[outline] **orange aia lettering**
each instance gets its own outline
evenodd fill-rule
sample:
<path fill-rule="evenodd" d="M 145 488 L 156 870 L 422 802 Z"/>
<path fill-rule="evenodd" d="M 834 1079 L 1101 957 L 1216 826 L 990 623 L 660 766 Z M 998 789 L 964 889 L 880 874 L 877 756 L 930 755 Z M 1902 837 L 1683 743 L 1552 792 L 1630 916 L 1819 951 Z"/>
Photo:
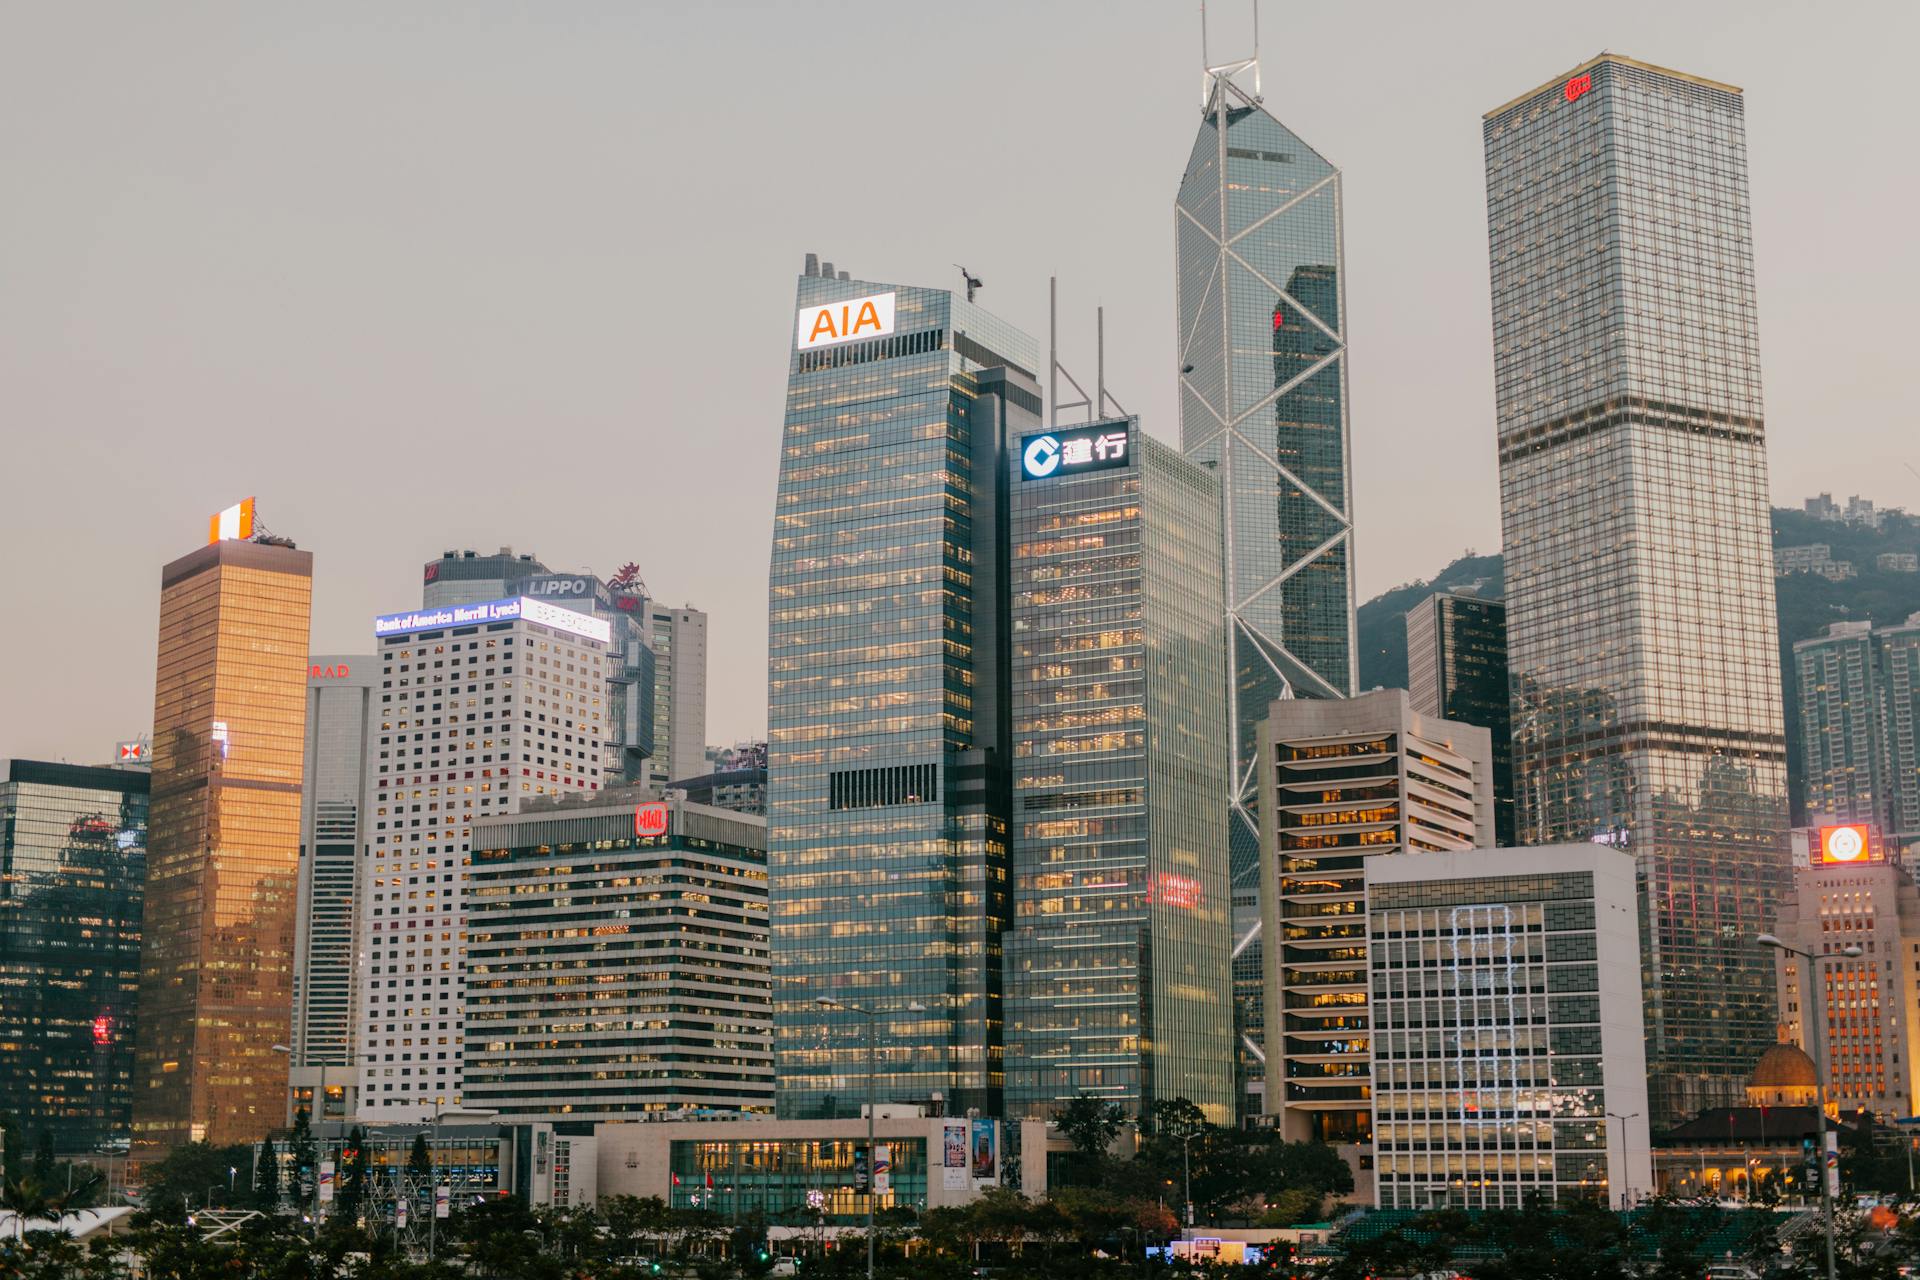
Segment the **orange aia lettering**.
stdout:
<path fill-rule="evenodd" d="M 810 344 L 819 339 L 823 333 L 828 337 L 832 338 L 840 336 L 835 328 L 832 307 L 823 307 L 816 313 L 816 319 L 808 340 Z"/>
<path fill-rule="evenodd" d="M 848 337 L 857 334 L 863 328 L 869 325 L 877 331 L 881 330 L 881 323 L 875 307 L 872 300 L 864 301 L 860 311 L 848 333 Z"/>

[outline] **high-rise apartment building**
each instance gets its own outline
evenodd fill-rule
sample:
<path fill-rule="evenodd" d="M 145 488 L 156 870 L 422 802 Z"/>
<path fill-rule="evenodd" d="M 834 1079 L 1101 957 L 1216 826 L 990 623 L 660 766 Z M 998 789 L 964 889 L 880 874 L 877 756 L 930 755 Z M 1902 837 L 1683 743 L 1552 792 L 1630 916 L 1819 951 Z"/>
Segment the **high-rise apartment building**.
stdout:
<path fill-rule="evenodd" d="M 1373 1120 L 1377 1202 L 1382 1209 L 1518 1208 L 1533 1200 L 1629 1203 L 1652 1190 L 1634 858 L 1623 852 L 1589 843 L 1542 848 L 1413 853 L 1366 858 L 1366 912 L 1372 993 Z"/>
<path fill-rule="evenodd" d="M 1909 870 L 1892 858 L 1877 829 L 1865 824 L 1846 823 L 1793 831 L 1793 886 L 1771 931 L 1790 946 L 1812 954 L 1833 953 L 1858 945 L 1860 957 L 1827 960 L 1811 975 L 1804 960 L 1785 952 L 1775 952 L 1777 996 L 1789 1040 L 1819 1050 L 1806 984 L 1811 979 L 1821 984 L 1819 1009 L 1827 1029 L 1823 1058 L 1829 1096 L 1845 1113 L 1865 1107 L 1886 1123 L 1906 1119 L 1920 1103 L 1920 893 Z"/>
<path fill-rule="evenodd" d="M 1511 726 L 1506 641 L 1505 604 L 1500 600 L 1439 591 L 1414 606 L 1406 615 L 1408 686 L 1412 708 L 1419 713 L 1487 728 L 1491 743 L 1495 841 L 1503 847 L 1514 843 L 1514 803 L 1512 781 Z"/>
<path fill-rule="evenodd" d="M 350 1116 L 357 1055 L 355 928 L 362 846 L 370 832 L 367 815 L 369 769 L 378 719 L 379 659 L 374 655 L 313 655 L 308 666 L 294 971 L 290 1079 L 293 1106 L 318 1119 Z M 315 1096 L 324 1087 L 325 1107 L 315 1109 Z"/>
<path fill-rule="evenodd" d="M 1266 946 L 1265 1105 L 1289 1139 L 1315 1139 L 1352 1147 L 1367 1141 L 1370 1127 L 1370 1019 L 1364 869 L 1374 854 L 1459 851 L 1493 846 L 1491 748 L 1486 728 L 1417 714 L 1404 690 L 1376 690 L 1349 700 L 1275 700 L 1259 735 L 1262 900 Z"/>
<path fill-rule="evenodd" d="M 1920 725 L 1920 614 L 1913 614 L 1903 624 L 1879 629 L 1864 621 L 1830 624 L 1823 635 L 1794 643 L 1793 649 L 1800 702 L 1804 766 L 1800 796 L 1812 823 L 1871 823 L 1895 850 L 1908 850 L 1920 843 L 1920 746 L 1915 740 Z"/>
<path fill-rule="evenodd" d="M 1154 1102 L 1186 1097 L 1220 1125 L 1234 1122 L 1232 1012 L 1225 976 L 1230 946 L 1226 670 L 1218 482 L 1210 472 L 1142 433 L 1135 418 L 1030 433 L 1009 448 L 1009 619 L 1011 628 L 1012 928 L 1006 941 L 1006 1115 L 1045 1119 L 1081 1093 L 1115 1102 L 1137 1117 L 1149 1117 Z"/>
<path fill-rule="evenodd" d="M 465 1103 L 500 1113 L 503 1123 L 536 1120 L 575 1124 L 634 1119 L 682 1108 L 771 1112 L 774 1092 L 764 819 L 676 801 L 649 801 L 647 788 L 628 788 L 560 802 L 535 803 L 516 815 L 476 818 L 468 890 Z"/>
<path fill-rule="evenodd" d="M 11 1116 L 26 1140 L 50 1131 L 59 1150 L 84 1151 L 129 1133 L 136 1005 L 140 971 L 142 907 L 147 853 L 149 774 L 145 768 L 105 768 L 23 760 L 0 760 L 0 868 L 4 868 L 5 895 L 0 912 L 0 1113 Z"/>
<path fill-rule="evenodd" d="M 215 540 L 162 569 L 149 834 L 132 1112 L 135 1158 L 156 1159 L 180 1144 L 202 1140 L 222 1144 L 256 1140 L 285 1122 L 288 1059 L 270 1049 L 290 1037 L 313 557 L 281 539 L 252 540 L 252 501 L 216 522 Z"/>
<path fill-rule="evenodd" d="M 944 1099 L 950 1112 L 1000 1114 L 1003 1080 L 1002 942 L 1010 911 L 1007 878 L 1008 733 L 1004 539 L 1008 440 L 1040 423 L 1034 340 L 951 292 L 845 279 L 812 261 L 799 286 L 771 561 L 768 800 L 777 1106 L 783 1118 L 857 1115 L 868 1087 L 867 1018 L 874 1018 L 878 1101 Z"/>
<path fill-rule="evenodd" d="M 439 559 L 427 561 L 423 566 L 422 607 L 428 609 L 484 602 L 508 597 L 512 585 L 525 578 L 549 573 L 548 568 L 531 553 L 515 553 L 511 547 L 502 547 L 495 553 L 479 553 L 473 550 L 447 550 Z"/>
<path fill-rule="evenodd" d="M 670 606 L 659 600 L 647 600 L 655 665 L 654 730 L 656 749 L 653 758 L 653 782 L 662 786 L 672 780 L 705 774 L 706 741 L 707 613 L 690 605 Z"/>
<path fill-rule="evenodd" d="M 1345 698 L 1356 685 L 1341 189 L 1340 171 L 1273 116 L 1226 71 L 1210 75 L 1198 133 L 1175 204 L 1181 445 L 1189 458 L 1214 470 L 1221 484 L 1230 678 L 1234 938 L 1233 981 L 1242 1042 L 1257 1041 L 1264 1018 L 1254 753 L 1258 724 L 1276 697 Z M 1244 1049 L 1238 1065 L 1244 1088 L 1257 1095 L 1261 1063 Z"/>
<path fill-rule="evenodd" d="M 1786 788 L 1742 93 L 1733 87 L 1606 53 L 1488 113 L 1484 122 L 1518 844 L 1608 840 L 1634 852 L 1643 874 L 1643 971 L 1653 1122 L 1661 1128 L 1715 1103 L 1738 1103 L 1748 1067 L 1773 1040 L 1777 1010 L 1770 960 L 1749 941 L 1771 919 L 1786 882 Z"/>
<path fill-rule="evenodd" d="M 380 616 L 374 620 L 381 679 L 376 756 L 371 776 L 371 833 L 363 840 L 359 921 L 360 976 L 358 1114 L 371 1121 L 417 1120 L 461 1102 L 467 949 L 465 907 L 472 826 L 478 818 L 512 813 L 535 796 L 595 791 L 600 787 L 605 734 L 607 622 L 539 599 L 515 597 Z"/>

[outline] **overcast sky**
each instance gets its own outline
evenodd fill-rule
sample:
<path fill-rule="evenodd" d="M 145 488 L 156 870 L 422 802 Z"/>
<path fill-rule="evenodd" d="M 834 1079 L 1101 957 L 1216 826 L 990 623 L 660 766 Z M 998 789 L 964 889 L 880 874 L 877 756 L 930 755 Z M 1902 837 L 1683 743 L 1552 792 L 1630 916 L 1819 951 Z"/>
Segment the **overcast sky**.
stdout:
<path fill-rule="evenodd" d="M 421 561 L 451 547 L 531 549 L 555 567 L 609 572 L 632 558 L 658 596 L 711 614 L 709 742 L 764 732 L 766 576 L 795 274 L 810 249 L 867 279 L 946 286 L 960 261 L 985 280 L 981 302 L 1045 341 L 1047 275 L 1059 275 L 1068 363 L 1091 378 L 1093 307 L 1106 305 L 1110 385 L 1153 434 L 1175 438 L 1172 198 L 1198 122 L 1199 21 L 1193 0 L 974 0 L 970 3 L 55 4 L 0 1 L 0 526 L 10 585 L 0 641 L 0 755 L 101 761 L 115 740 L 150 730 L 159 567 L 202 541 L 207 513 L 255 493 L 264 521 L 315 554 L 315 652 L 368 651 L 371 614 L 417 605 Z M 1920 397 L 1912 371 L 1919 275 L 1910 64 L 1920 25 L 1915 3 L 1269 3 L 1261 24 L 1267 106 L 1344 171 L 1358 568 L 1362 598 L 1499 543 L 1480 115 L 1605 49 L 1745 87 L 1773 492 L 1784 503 L 1822 489 L 1920 508 Z M 1215 61 L 1250 52 L 1246 1 L 1210 7 Z"/>

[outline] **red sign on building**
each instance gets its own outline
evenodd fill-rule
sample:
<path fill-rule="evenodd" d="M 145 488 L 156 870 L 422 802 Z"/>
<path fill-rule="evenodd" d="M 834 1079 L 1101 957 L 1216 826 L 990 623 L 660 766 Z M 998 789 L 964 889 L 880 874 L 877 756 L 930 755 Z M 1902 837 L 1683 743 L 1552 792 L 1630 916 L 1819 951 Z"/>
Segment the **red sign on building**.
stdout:
<path fill-rule="evenodd" d="M 1571 78 L 1564 87 L 1564 96 L 1566 101 L 1573 102 L 1587 93 L 1592 89 L 1591 74 Z"/>
<path fill-rule="evenodd" d="M 650 837 L 667 835 L 668 829 L 668 808 L 665 801 L 639 804 L 635 809 L 635 834 L 640 837 Z"/>

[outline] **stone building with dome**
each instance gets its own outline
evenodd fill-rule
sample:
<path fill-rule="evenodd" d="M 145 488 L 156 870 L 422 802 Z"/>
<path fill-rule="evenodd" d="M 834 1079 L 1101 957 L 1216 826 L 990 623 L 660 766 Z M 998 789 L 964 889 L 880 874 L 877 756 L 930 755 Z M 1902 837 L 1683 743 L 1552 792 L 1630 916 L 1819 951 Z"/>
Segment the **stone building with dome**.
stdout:
<path fill-rule="evenodd" d="M 1788 1201 L 1818 1192 L 1804 1164 L 1806 1146 L 1815 1136 L 1818 1078 L 1814 1062 L 1800 1046 L 1792 1042 L 1788 1026 L 1781 1025 L 1777 1042 L 1762 1053 L 1748 1078 L 1745 1106 L 1710 1108 L 1653 1139 L 1654 1182 L 1659 1193 L 1690 1197 L 1708 1193 L 1723 1200 L 1746 1199 L 1770 1177 Z M 1871 1122 L 1870 1117 L 1850 1115 L 1841 1120 L 1829 1105 L 1828 1128 L 1844 1134 Z"/>

